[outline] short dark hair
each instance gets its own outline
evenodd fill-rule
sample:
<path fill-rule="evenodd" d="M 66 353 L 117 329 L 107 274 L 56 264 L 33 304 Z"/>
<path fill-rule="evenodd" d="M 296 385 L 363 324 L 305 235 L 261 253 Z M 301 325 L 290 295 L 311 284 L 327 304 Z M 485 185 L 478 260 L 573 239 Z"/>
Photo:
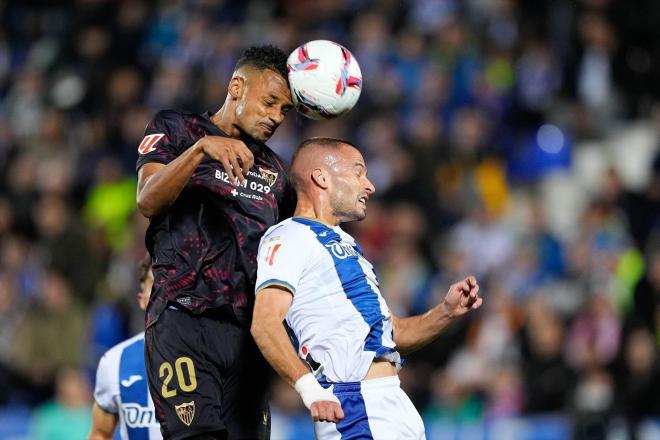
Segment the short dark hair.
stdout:
<path fill-rule="evenodd" d="M 146 253 L 144 257 L 139 261 L 138 270 L 138 279 L 141 284 L 146 280 L 148 274 L 152 267 L 152 262 L 150 254 Z"/>
<path fill-rule="evenodd" d="M 252 46 L 244 50 L 236 64 L 235 69 L 248 65 L 260 70 L 269 69 L 279 73 L 286 81 L 288 77 L 287 62 L 287 57 L 286 53 L 276 46 L 270 45 L 265 45 L 261 46 Z"/>

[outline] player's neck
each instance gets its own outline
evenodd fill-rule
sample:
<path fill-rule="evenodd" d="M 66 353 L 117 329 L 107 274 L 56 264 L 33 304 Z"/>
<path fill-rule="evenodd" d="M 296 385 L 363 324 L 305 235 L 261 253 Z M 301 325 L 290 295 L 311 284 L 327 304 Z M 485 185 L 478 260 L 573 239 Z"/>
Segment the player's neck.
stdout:
<path fill-rule="evenodd" d="M 294 215 L 296 217 L 301 217 L 319 222 L 331 228 L 338 225 L 341 222 L 333 215 L 329 209 L 324 209 L 320 206 L 315 206 L 307 201 L 299 199 Z"/>
<path fill-rule="evenodd" d="M 229 115 L 231 114 L 227 112 L 227 106 L 226 104 L 210 117 L 210 121 L 217 127 L 225 133 L 232 138 L 239 138 L 241 134 L 240 130 L 235 126 L 234 122 L 234 118 Z"/>

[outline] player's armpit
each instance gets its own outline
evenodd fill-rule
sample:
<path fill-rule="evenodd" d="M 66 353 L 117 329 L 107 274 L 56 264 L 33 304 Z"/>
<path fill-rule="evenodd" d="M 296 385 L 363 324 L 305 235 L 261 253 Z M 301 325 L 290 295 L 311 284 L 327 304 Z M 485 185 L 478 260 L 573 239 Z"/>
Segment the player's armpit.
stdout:
<path fill-rule="evenodd" d="M 396 335 L 400 324 L 400 318 L 398 318 L 395 314 L 390 311 L 390 315 L 392 320 L 393 334 Z"/>
<path fill-rule="evenodd" d="M 118 420 L 118 415 L 104 411 L 95 401 L 92 411 L 92 427 L 89 435 L 88 440 L 112 440 Z"/>

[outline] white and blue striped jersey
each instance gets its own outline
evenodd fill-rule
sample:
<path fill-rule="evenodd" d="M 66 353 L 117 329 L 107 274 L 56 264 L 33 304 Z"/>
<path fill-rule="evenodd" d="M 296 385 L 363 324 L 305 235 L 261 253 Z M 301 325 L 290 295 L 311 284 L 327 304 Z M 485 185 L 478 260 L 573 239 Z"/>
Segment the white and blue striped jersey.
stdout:
<path fill-rule="evenodd" d="M 144 355 L 144 331 L 137 335 L 116 345 L 106 352 L 101 359 L 98 366 L 94 394 L 95 401 L 105 411 L 119 416 L 119 422 L 114 439 L 129 440 L 149 440 L 162 439 L 159 424 L 155 416 L 154 406 L 148 389 Z"/>
<path fill-rule="evenodd" d="M 276 285 L 283 286 L 293 294 L 292 304 L 286 316 L 286 321 L 299 356 L 308 363 L 319 382 L 339 383 L 360 381 L 365 377 L 374 358 L 386 359 L 401 364 L 401 359 L 393 341 L 392 316 L 379 290 L 378 282 L 372 266 L 365 258 L 361 249 L 354 239 L 338 226 L 331 227 L 316 221 L 294 216 L 270 228 L 261 240 L 258 257 L 257 292 L 265 287 Z"/>

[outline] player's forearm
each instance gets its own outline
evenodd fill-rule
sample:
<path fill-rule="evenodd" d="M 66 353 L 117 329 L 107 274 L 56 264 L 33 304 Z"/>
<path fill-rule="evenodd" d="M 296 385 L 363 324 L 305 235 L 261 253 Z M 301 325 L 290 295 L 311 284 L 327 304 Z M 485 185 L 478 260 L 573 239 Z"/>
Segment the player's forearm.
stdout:
<path fill-rule="evenodd" d="M 150 218 L 156 215 L 173 203 L 179 195 L 189 180 L 196 168 L 203 159 L 205 155 L 200 140 L 177 158 L 168 164 L 159 169 L 151 175 L 144 177 L 140 175 L 140 186 L 138 190 L 137 202 L 139 210 L 145 217 Z M 148 164 L 139 169 L 143 173 Z"/>
<path fill-rule="evenodd" d="M 281 377 L 292 386 L 296 383 L 296 381 L 309 372 L 304 366 L 293 349 L 291 342 L 281 321 L 273 319 L 257 317 L 255 316 L 251 328 L 251 333 L 264 357 Z"/>
<path fill-rule="evenodd" d="M 444 303 L 440 303 L 423 314 L 401 319 L 402 318 L 395 319 L 394 324 L 394 341 L 400 353 L 405 354 L 413 352 L 422 348 L 437 338 L 446 326 L 453 321 L 453 317 L 447 309 Z"/>

